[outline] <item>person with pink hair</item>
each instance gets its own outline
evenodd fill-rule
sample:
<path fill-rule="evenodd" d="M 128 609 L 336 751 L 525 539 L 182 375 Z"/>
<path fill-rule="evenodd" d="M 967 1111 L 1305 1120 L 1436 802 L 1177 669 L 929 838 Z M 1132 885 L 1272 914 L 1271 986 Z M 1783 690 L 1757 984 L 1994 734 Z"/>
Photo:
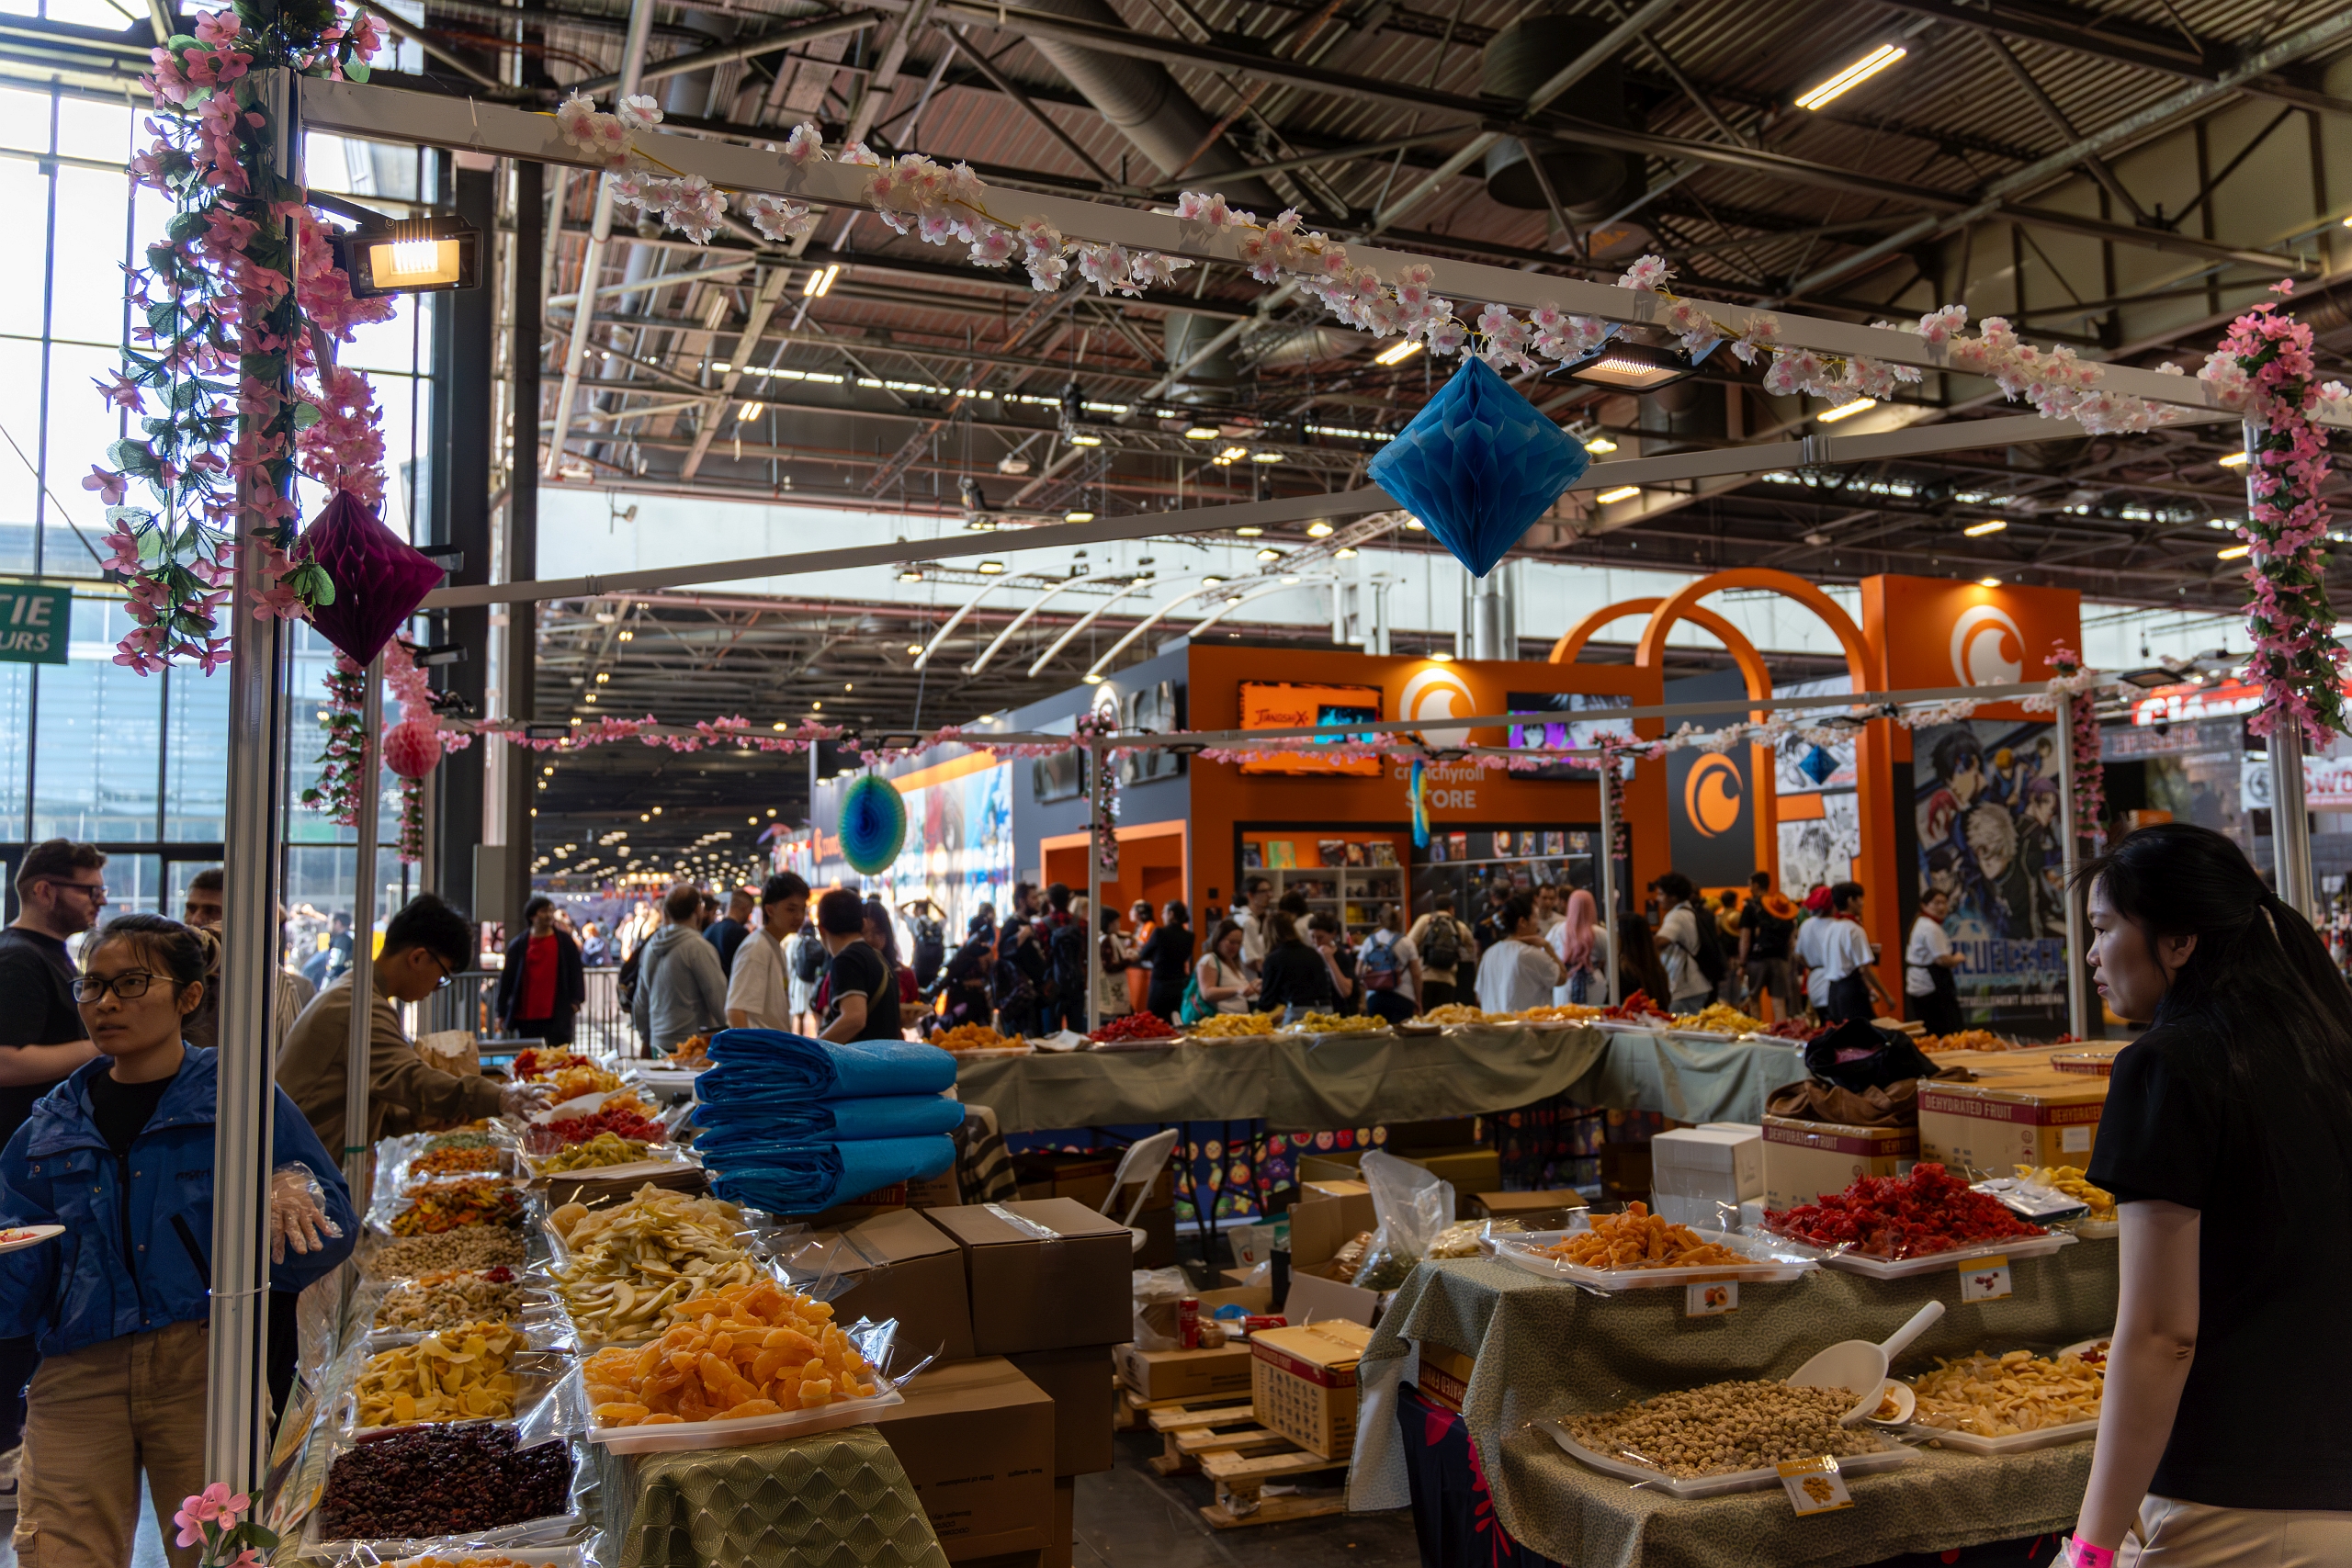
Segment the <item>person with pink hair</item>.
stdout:
<path fill-rule="evenodd" d="M 1597 902 L 1589 888 L 1577 887 L 1568 897 L 1564 919 L 1552 932 L 1555 953 L 1567 971 L 1567 981 L 1555 989 L 1555 1003 L 1595 1004 L 1606 1000 L 1608 966 L 1611 962 L 1608 930 L 1600 923 Z"/>

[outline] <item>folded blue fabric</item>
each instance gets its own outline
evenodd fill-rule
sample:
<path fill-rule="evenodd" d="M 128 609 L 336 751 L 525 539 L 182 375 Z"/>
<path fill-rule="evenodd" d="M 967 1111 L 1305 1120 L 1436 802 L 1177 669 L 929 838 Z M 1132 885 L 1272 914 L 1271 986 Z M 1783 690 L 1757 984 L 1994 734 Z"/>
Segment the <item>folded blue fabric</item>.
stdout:
<path fill-rule="evenodd" d="M 740 1166 L 718 1160 L 709 1162 L 718 1173 L 713 1190 L 725 1200 L 780 1214 L 812 1213 L 906 1180 L 942 1175 L 953 1166 L 956 1144 L 946 1135 L 780 1145 L 764 1153 L 757 1163 Z"/>
<path fill-rule="evenodd" d="M 695 1145 L 708 1159 L 715 1152 L 732 1153 L 780 1145 L 910 1137 L 953 1133 L 966 1119 L 962 1103 L 933 1095 L 905 1095 L 855 1100 L 706 1103 L 695 1106 L 689 1120 L 705 1132 Z"/>
<path fill-rule="evenodd" d="M 830 1100 L 938 1093 L 953 1086 L 957 1076 L 954 1056 L 933 1046 L 901 1040 L 831 1043 L 777 1031 L 731 1028 L 717 1034 L 708 1052 L 715 1065 L 696 1081 L 696 1095 L 706 1101 L 756 1098 Z"/>

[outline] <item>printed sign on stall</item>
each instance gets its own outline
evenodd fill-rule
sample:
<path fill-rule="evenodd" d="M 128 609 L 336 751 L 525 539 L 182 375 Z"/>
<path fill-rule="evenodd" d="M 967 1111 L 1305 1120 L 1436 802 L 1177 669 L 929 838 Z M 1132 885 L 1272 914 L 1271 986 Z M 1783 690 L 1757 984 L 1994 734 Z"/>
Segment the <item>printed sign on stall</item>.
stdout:
<path fill-rule="evenodd" d="M 0 662 L 67 664 L 72 610 L 70 588 L 0 582 Z"/>

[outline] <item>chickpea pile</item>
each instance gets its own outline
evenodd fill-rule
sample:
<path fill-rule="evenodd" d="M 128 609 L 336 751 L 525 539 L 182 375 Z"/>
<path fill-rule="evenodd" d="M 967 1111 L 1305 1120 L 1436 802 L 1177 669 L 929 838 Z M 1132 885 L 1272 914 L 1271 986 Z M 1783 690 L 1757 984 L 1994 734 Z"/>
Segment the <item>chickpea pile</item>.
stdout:
<path fill-rule="evenodd" d="M 1610 1412 L 1570 1418 L 1563 1423 L 1577 1443 L 1596 1454 L 1623 1458 L 1678 1478 L 1694 1478 L 1770 1467 L 1787 1461 L 1826 1455 L 1843 1458 L 1881 1451 L 1885 1445 L 1870 1430 L 1840 1427 L 1840 1420 L 1855 1401 L 1846 1390 L 1794 1387 L 1782 1382 L 1760 1380 L 1726 1382 L 1664 1394 Z"/>

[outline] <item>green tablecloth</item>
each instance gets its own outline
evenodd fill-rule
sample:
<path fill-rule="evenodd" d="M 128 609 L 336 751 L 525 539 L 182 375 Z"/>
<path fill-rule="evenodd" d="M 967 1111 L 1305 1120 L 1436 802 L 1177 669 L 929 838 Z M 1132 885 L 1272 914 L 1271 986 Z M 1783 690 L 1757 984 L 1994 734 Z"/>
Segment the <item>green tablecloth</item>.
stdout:
<path fill-rule="evenodd" d="M 1476 1356 L 1463 1410 L 1504 1528 L 1536 1551 L 1578 1568 L 1747 1568 L 1773 1563 L 1830 1568 L 2071 1529 L 2088 1477 L 2090 1442 L 1997 1458 L 1922 1449 L 1914 1462 L 1890 1472 L 1852 1478 L 1853 1509 L 1797 1518 L 1781 1489 L 1684 1501 L 1591 1471 L 1565 1454 L 1537 1422 L 1726 1379 L 1787 1375 L 1825 1345 L 1847 1337 L 1883 1339 L 1931 1298 L 1948 1311 L 1897 1362 L 1899 1371 L 1977 1349 L 2053 1348 L 2111 1330 L 2118 1286 L 2116 1242 L 2080 1242 L 2051 1257 L 2014 1262 L 2015 1294 L 2003 1301 L 1961 1305 L 1957 1269 L 1891 1282 L 1826 1269 L 1788 1284 L 1744 1284 L 1739 1311 L 1721 1317 L 1685 1318 L 1682 1291 L 1655 1288 L 1603 1297 L 1482 1259 L 1421 1265 L 1396 1295 L 1362 1363 L 1363 1409 L 1349 1501 L 1358 1510 L 1403 1506 L 1409 1501 L 1396 1421 L 1396 1386 L 1413 1378 L 1417 1346 L 1426 1342 Z"/>
<path fill-rule="evenodd" d="M 621 1456 L 595 1447 L 597 1525 L 605 1533 L 605 1568 L 946 1568 L 946 1559 L 898 1457 L 876 1427 L 863 1426 L 779 1442 L 728 1449 Z"/>
<path fill-rule="evenodd" d="M 961 1061 L 957 1079 L 962 1099 L 994 1110 L 1003 1133 L 1187 1120 L 1262 1120 L 1274 1131 L 1316 1131 L 1498 1112 L 1564 1094 L 1590 1106 L 1657 1111 L 1684 1121 L 1758 1121 L 1771 1090 L 1806 1076 L 1794 1048 L 1642 1032 L 1607 1032 L 1585 1027 L 1468 1026 L 1433 1037 L 1273 1036 L 1139 1051 L 1056 1053 Z"/>

